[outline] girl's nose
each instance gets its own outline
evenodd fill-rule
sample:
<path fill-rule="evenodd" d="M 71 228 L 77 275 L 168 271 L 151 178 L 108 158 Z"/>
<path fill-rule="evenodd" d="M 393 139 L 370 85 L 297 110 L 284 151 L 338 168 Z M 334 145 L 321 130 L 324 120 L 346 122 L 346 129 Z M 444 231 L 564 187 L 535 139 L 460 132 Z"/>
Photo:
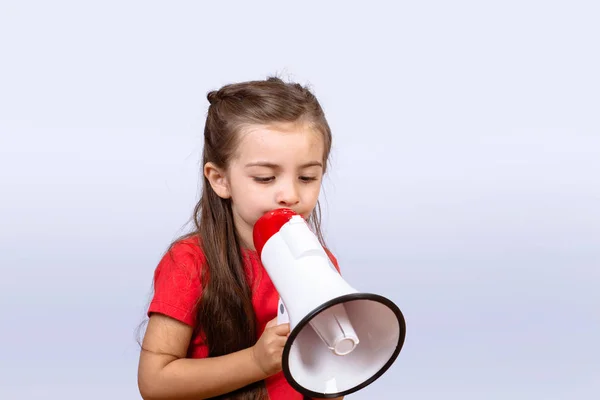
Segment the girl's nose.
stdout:
<path fill-rule="evenodd" d="M 295 185 L 291 184 L 281 188 L 278 194 L 277 201 L 278 204 L 283 207 L 290 207 L 295 205 L 299 203 L 299 197 L 298 192 Z"/>

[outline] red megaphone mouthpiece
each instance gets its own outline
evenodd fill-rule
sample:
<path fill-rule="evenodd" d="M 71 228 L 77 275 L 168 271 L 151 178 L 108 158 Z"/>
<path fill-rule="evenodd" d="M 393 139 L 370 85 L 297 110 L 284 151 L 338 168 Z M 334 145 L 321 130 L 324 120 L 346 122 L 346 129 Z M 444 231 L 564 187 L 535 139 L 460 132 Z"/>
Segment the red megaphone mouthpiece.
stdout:
<path fill-rule="evenodd" d="M 261 256 L 262 250 L 266 242 L 275 234 L 293 217 L 299 214 L 288 208 L 280 208 L 268 212 L 258 219 L 253 228 L 253 239 L 254 245 L 259 257 Z"/>

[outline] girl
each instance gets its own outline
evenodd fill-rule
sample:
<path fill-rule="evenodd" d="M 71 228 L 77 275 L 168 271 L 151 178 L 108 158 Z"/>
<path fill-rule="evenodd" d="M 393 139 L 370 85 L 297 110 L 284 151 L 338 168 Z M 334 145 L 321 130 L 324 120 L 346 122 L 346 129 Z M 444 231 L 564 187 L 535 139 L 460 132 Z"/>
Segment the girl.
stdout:
<path fill-rule="evenodd" d="M 148 310 L 149 319 L 139 360 L 138 383 L 143 399 L 204 399 L 208 398 L 292 400 L 304 398 L 287 383 L 281 371 L 282 351 L 290 329 L 288 324 L 276 325 L 278 295 L 254 248 L 252 237 L 254 223 L 265 213 L 276 208 L 291 208 L 309 222 L 323 245 L 318 198 L 331 146 L 331 131 L 318 101 L 310 91 L 298 84 L 286 83 L 276 77 L 265 80 L 232 84 L 207 94 L 210 103 L 204 133 L 203 164 L 203 192 L 194 212 L 195 231 L 175 241 L 160 261 L 154 273 L 154 294 Z M 335 258 L 330 254 L 333 263 L 338 268 Z"/>

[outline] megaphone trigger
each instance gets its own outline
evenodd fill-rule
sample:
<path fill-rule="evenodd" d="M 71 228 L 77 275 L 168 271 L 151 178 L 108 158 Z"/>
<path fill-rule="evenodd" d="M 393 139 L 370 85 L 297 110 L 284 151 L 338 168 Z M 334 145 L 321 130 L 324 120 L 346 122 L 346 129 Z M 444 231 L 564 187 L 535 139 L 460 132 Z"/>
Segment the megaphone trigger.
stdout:
<path fill-rule="evenodd" d="M 282 299 L 281 296 L 279 299 L 277 311 L 277 323 L 278 325 L 288 323 L 290 322 L 288 314 Z"/>

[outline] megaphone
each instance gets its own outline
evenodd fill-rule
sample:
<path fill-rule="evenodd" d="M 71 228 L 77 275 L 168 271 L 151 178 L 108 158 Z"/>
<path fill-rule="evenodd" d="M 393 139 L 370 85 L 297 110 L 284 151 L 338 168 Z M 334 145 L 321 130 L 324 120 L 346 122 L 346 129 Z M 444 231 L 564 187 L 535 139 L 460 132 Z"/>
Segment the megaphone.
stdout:
<path fill-rule="evenodd" d="M 359 292 L 348 284 L 340 275 L 317 238 L 303 218 L 290 209 L 280 208 L 264 214 L 256 223 L 253 229 L 253 240 L 258 254 L 280 297 L 278 312 L 278 323 L 290 322 L 290 332 L 283 351 L 282 369 L 286 379 L 295 390 L 308 397 L 331 398 L 348 395 L 364 388 L 382 376 L 397 359 L 405 340 L 405 320 L 399 308 L 390 300 L 380 295 Z"/>

